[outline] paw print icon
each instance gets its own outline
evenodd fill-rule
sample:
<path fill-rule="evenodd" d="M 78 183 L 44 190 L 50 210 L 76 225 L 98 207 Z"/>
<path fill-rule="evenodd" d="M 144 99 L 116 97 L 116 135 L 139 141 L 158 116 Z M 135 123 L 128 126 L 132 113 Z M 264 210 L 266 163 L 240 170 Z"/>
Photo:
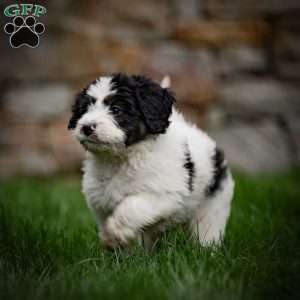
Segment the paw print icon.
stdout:
<path fill-rule="evenodd" d="M 20 16 L 16 16 L 11 23 L 7 23 L 4 27 L 5 32 L 10 35 L 10 43 L 13 48 L 18 48 L 22 46 L 27 46 L 33 48 L 38 47 L 39 43 L 39 37 L 45 30 L 45 26 L 41 23 L 36 21 L 36 19 L 32 16 L 27 16 L 24 20 L 24 18 Z"/>

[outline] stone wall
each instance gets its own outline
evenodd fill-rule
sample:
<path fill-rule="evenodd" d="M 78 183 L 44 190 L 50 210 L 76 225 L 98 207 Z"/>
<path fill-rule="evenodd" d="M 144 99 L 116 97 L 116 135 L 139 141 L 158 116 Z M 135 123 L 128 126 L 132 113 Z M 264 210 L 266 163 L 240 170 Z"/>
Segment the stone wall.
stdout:
<path fill-rule="evenodd" d="M 109 0 L 97 1 L 53 0 L 46 4 L 48 13 L 38 19 L 46 25 L 46 32 L 42 35 L 39 47 L 34 49 L 23 47 L 14 50 L 9 46 L 8 37 L 2 29 L 0 36 L 1 55 L 0 66 L 0 177 L 22 174 L 38 175 L 66 171 L 78 170 L 83 153 L 81 148 L 73 140 L 66 128 L 70 107 L 75 93 L 89 81 L 102 74 L 119 71 L 134 73 L 143 73 L 159 80 L 166 74 L 170 75 L 178 100 L 177 105 L 190 121 L 207 130 L 214 136 L 225 151 L 231 164 L 238 169 L 251 173 L 284 171 L 300 163 L 300 104 L 300 0 L 247 0 L 243 1 L 233 0 L 142 0 L 125 1 Z M 12 1 L 2 1 L 0 5 L 2 10 Z M 1 26 L 11 20 L 2 15 Z"/>

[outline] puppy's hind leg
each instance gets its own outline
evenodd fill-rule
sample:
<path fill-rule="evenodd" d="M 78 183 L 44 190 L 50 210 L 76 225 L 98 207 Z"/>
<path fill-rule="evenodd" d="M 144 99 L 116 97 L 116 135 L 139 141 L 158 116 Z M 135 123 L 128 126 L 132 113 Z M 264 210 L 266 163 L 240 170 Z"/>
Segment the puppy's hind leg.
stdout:
<path fill-rule="evenodd" d="M 214 195 L 205 199 L 203 204 L 199 207 L 194 217 L 189 224 L 192 235 L 203 245 L 206 246 L 213 244 L 218 245 L 222 242 L 226 228 L 226 224 L 230 214 L 230 209 L 233 192 L 233 184 L 231 180 L 223 189 L 219 191 Z"/>

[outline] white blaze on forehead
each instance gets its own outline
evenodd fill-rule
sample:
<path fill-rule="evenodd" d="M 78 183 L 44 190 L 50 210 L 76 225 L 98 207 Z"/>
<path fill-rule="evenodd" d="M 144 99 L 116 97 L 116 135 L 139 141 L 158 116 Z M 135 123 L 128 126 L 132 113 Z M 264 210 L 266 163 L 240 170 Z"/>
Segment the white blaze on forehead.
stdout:
<path fill-rule="evenodd" d="M 102 102 L 104 98 L 110 94 L 116 93 L 115 92 L 112 87 L 112 81 L 111 83 L 112 77 L 108 76 L 106 77 L 101 77 L 98 79 L 97 79 L 96 83 L 90 85 L 88 89 L 87 90 L 87 94 L 93 97 L 98 101 L 100 101 Z"/>

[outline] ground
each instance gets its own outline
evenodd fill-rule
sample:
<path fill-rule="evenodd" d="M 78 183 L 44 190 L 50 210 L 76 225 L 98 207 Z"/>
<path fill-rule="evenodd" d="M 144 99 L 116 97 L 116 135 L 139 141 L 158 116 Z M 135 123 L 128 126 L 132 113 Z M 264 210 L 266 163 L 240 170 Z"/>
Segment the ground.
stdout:
<path fill-rule="evenodd" d="M 133 255 L 118 251 L 113 253 L 103 250 L 99 245 L 94 221 L 86 207 L 80 188 L 80 178 L 61 177 L 49 179 L 25 178 L 11 180 L 0 183 L 0 299 L 81 299 L 85 298 L 110 299 L 268 299 L 293 299 L 300 295 L 299 279 L 300 269 L 300 171 L 295 171 L 280 177 L 266 176 L 251 178 L 236 174 L 236 192 L 231 216 L 224 244 L 219 248 L 203 248 L 196 245 L 183 232 L 172 232 L 164 236 L 163 240 L 154 253 L 146 254 L 138 247 Z"/>

